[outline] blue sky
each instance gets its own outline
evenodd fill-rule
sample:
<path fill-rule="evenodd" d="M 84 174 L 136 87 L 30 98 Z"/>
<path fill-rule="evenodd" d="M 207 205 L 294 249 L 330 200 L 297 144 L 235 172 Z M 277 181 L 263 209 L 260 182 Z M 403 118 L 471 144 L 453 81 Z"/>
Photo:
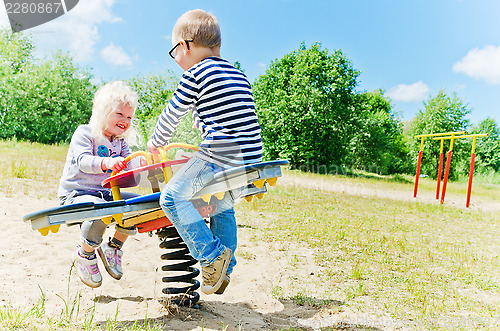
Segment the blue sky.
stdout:
<path fill-rule="evenodd" d="M 301 0 L 191 1 L 154 0 L 148 1 L 126 0 L 81 0 L 74 9 L 53 21 L 30 30 L 41 56 L 48 54 L 54 49 L 67 50 L 81 66 L 89 67 L 96 78 L 102 80 L 126 79 L 132 76 L 171 69 L 177 76 L 183 72 L 167 54 L 171 46 L 171 30 L 177 18 L 187 10 L 199 8 L 212 12 L 218 17 L 222 33 L 221 55 L 232 62 L 239 61 L 252 83 L 273 61 L 298 48 L 303 41 L 308 46 L 318 41 L 328 50 L 340 49 L 360 72 L 357 91 L 370 91 L 381 87 L 391 99 L 395 110 L 402 119 L 409 120 L 423 107 L 423 101 L 437 94 L 441 88 L 450 94 L 454 92 L 467 103 L 472 111 L 468 118 L 476 124 L 488 116 L 499 121 L 500 107 L 500 0 L 353 0 L 305 1 Z M 0 25 L 7 26 L 6 9 L 0 6 Z"/>

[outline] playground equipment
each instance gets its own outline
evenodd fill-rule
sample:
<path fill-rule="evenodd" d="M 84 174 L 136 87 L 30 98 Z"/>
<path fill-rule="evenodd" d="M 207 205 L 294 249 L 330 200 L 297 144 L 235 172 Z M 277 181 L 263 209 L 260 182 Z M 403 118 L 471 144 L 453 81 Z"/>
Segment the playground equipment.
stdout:
<path fill-rule="evenodd" d="M 420 176 L 420 169 L 424 142 L 424 138 L 429 137 L 433 137 L 432 140 L 440 140 L 440 154 L 438 168 L 436 191 L 436 199 L 439 199 L 441 204 L 444 203 L 452 155 L 454 142 L 456 139 L 473 138 L 469 176 L 467 194 L 466 203 L 466 207 L 470 207 L 470 198 L 471 194 L 475 160 L 475 152 L 476 138 L 489 136 L 486 134 L 472 134 L 468 135 L 465 131 L 458 131 L 456 132 L 439 133 L 419 135 L 415 136 L 415 138 L 421 138 L 421 145 L 418 158 L 414 191 L 414 196 L 416 198 L 418 186 L 418 180 Z M 450 139 L 450 146 L 447 155 L 442 189 L 440 198 L 440 188 L 444 155 L 444 140 Z"/>
<path fill-rule="evenodd" d="M 421 138 L 421 143 L 419 152 L 418 156 L 416 173 L 414 191 L 414 197 L 418 196 L 417 195 L 418 185 L 420 174 L 421 164 L 423 152 L 424 144 L 424 140 L 426 137 L 447 136 L 454 136 L 460 134 L 464 134 L 467 132 L 463 131 L 459 131 L 455 132 L 438 133 L 428 134 L 424 134 L 415 136 L 415 138 Z M 442 165 L 442 158 L 440 158 L 440 162 L 439 169 L 441 169 Z M 443 149 L 441 149 L 442 153 Z"/>
<path fill-rule="evenodd" d="M 186 149 L 197 151 L 198 147 L 185 144 L 171 144 L 158 150 L 159 154 L 150 154 L 142 151 L 134 153 L 126 158 L 127 162 L 136 157 L 146 157 L 147 166 L 111 174 L 101 185 L 105 188 L 111 188 L 114 201 L 99 203 L 87 202 L 55 207 L 26 215 L 23 220 L 31 223 L 32 230 L 38 230 L 44 237 L 50 232 L 57 233 L 61 224 L 71 225 L 81 223 L 86 220 L 101 219 L 108 225 L 113 221 L 125 227 L 136 226 L 139 233 L 156 231 L 160 241 L 159 248 L 167 250 L 160 258 L 169 262 L 160 269 L 168 273 L 161 280 L 168 285 L 161 291 L 165 294 L 176 296 L 172 301 L 182 305 L 194 305 L 199 299 L 199 295 L 196 291 L 201 285 L 195 278 L 199 275 L 199 270 L 193 266 L 198 262 L 190 255 L 187 247 L 159 205 L 160 191 L 160 183 L 166 183 L 173 177 L 173 168 L 180 167 L 189 160 L 189 156 L 173 160 L 168 159 L 168 151 L 173 148 Z M 281 168 L 289 165 L 288 160 L 277 160 L 233 168 L 217 173 L 212 181 L 193 196 L 191 201 L 202 217 L 209 221 L 210 217 L 217 209 L 217 200 L 221 200 L 228 191 L 243 188 L 242 193 L 238 196 L 250 202 L 254 196 L 261 199 L 267 191 L 266 185 L 274 186 L 277 180 L 282 174 Z M 147 177 L 153 193 L 122 201 L 120 189 L 136 186 L 146 181 Z"/>

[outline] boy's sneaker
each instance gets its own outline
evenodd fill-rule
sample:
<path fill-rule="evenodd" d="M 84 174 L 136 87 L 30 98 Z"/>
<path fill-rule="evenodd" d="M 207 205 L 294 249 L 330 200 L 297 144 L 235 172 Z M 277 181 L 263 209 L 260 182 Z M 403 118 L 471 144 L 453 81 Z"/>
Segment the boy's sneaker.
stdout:
<path fill-rule="evenodd" d="M 81 256 L 77 251 L 74 258 L 74 266 L 76 267 L 77 273 L 82 282 L 88 286 L 94 288 L 99 287 L 102 283 L 102 277 L 99 270 L 97 263 L 97 259 L 95 255 L 93 259 L 88 259 Z"/>
<path fill-rule="evenodd" d="M 226 274 L 221 285 L 219 289 L 215 292 L 214 293 L 219 295 L 223 294 L 227 286 L 229 285 L 230 281 L 230 275 L 228 274 Z"/>
<path fill-rule="evenodd" d="M 102 260 L 106 270 L 111 276 L 117 280 L 118 280 L 123 276 L 121 257 L 122 259 L 123 252 L 121 249 L 114 247 L 110 246 L 109 243 L 103 243 L 97 250 L 99 255 Z"/>
<path fill-rule="evenodd" d="M 202 268 L 202 281 L 201 291 L 206 294 L 212 294 L 216 292 L 221 286 L 225 278 L 226 272 L 232 257 L 232 252 L 230 248 L 226 248 L 222 255 L 217 258 L 217 260 L 210 265 Z"/>

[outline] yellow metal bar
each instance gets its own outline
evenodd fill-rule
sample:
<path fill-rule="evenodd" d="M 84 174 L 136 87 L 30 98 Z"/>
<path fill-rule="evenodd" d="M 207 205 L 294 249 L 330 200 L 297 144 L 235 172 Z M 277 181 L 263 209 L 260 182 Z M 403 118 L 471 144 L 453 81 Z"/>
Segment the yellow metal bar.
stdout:
<path fill-rule="evenodd" d="M 444 149 L 444 139 L 441 139 L 440 149 L 440 153 L 442 154 Z"/>
<path fill-rule="evenodd" d="M 470 135 L 458 135 L 446 137 L 443 137 L 433 138 L 433 140 L 448 139 L 453 139 L 468 138 L 481 137 L 485 137 L 489 135 L 487 134 L 472 134 Z"/>
<path fill-rule="evenodd" d="M 426 137 L 421 137 L 421 142 L 420 151 L 423 151 L 424 143 L 424 138 Z"/>
<path fill-rule="evenodd" d="M 476 141 L 477 137 L 475 136 L 474 135 L 473 140 L 472 149 L 471 154 L 474 154 L 475 152 Z"/>
<path fill-rule="evenodd" d="M 188 144 L 177 143 L 173 143 L 173 144 L 168 145 L 164 147 L 166 153 L 169 149 L 174 148 L 179 148 L 190 149 L 194 151 L 198 151 L 200 147 Z"/>
<path fill-rule="evenodd" d="M 449 135 L 464 134 L 467 132 L 463 131 L 455 131 L 457 132 L 451 132 L 439 133 L 427 134 L 413 136 L 416 138 L 429 137 L 445 136 Z"/>

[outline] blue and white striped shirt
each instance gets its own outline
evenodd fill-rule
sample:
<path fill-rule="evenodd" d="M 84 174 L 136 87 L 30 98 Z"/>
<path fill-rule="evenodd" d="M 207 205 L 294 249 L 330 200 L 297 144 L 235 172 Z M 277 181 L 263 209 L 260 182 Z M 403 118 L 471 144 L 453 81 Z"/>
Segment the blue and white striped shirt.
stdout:
<path fill-rule="evenodd" d="M 167 145 L 182 117 L 192 110 L 195 124 L 202 134 L 203 141 L 200 145 L 200 154 L 202 158 L 225 168 L 260 162 L 262 154 L 261 130 L 257 119 L 251 87 L 246 76 L 227 61 L 218 57 L 208 57 L 192 67 L 183 74 L 178 87 L 173 96 L 159 117 L 151 141 L 157 147 Z"/>

